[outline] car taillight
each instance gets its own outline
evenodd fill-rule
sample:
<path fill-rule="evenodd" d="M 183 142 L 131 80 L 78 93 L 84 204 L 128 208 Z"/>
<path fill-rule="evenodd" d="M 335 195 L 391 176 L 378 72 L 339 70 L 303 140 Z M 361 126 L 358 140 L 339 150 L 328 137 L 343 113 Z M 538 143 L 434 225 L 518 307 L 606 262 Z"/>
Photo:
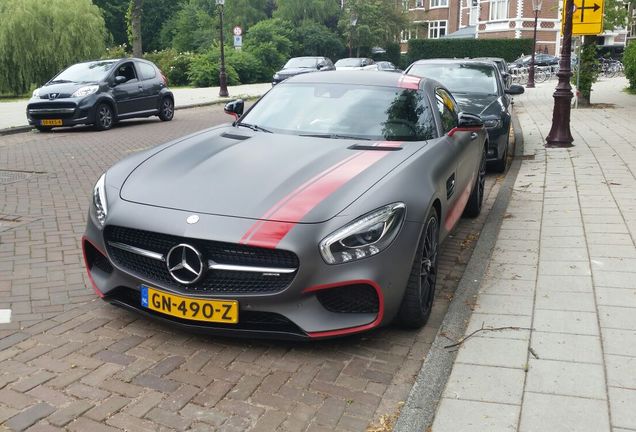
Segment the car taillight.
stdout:
<path fill-rule="evenodd" d="M 161 72 L 160 73 L 164 86 L 165 85 L 167 88 L 168 84 L 168 80 L 166 76 Z"/>

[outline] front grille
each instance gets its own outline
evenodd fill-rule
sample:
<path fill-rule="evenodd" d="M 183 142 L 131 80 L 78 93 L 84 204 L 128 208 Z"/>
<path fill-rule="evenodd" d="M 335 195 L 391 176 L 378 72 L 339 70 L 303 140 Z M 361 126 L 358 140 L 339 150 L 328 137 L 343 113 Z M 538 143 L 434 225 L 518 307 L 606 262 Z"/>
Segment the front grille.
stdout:
<path fill-rule="evenodd" d="M 166 315 L 141 307 L 140 291 L 133 290 L 128 288 L 120 287 L 108 294 L 107 300 L 119 302 L 145 312 L 153 316 L 183 324 L 194 325 L 202 328 L 256 331 L 265 332 L 289 333 L 304 336 L 305 334 L 299 327 L 283 315 L 271 312 L 239 310 L 239 324 L 208 323 L 182 319 L 175 317 Z"/>
<path fill-rule="evenodd" d="M 187 238 L 115 226 L 107 226 L 104 233 L 109 255 L 116 265 L 152 283 L 175 288 L 186 293 L 241 294 L 275 293 L 285 289 L 292 281 L 296 273 L 264 276 L 260 273 L 237 271 L 209 270 L 200 281 L 192 285 L 181 284 L 172 279 L 164 262 L 119 249 L 108 245 L 108 242 L 117 242 L 166 255 L 173 246 L 182 243 L 187 243 L 198 249 L 205 259 L 221 264 L 267 267 L 290 268 L 298 268 L 298 259 L 293 252 L 275 249 L 257 248 L 245 245 Z"/>
<path fill-rule="evenodd" d="M 375 290 L 372 286 L 363 284 L 350 285 L 318 291 L 316 295 L 323 307 L 331 312 L 342 313 L 377 313 L 379 309 L 379 301 L 378 296 Z"/>

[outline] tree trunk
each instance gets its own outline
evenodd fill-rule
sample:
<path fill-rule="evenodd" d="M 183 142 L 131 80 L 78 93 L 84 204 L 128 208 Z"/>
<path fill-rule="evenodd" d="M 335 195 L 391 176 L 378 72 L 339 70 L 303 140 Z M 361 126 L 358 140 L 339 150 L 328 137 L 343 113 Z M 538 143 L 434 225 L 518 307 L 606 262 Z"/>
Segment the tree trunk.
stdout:
<path fill-rule="evenodd" d="M 581 74 L 580 85 L 577 89 L 578 105 L 584 107 L 590 106 L 590 101 L 593 81 L 595 81 L 595 68 L 596 36 L 583 36 L 583 44 L 581 48 L 581 55 L 579 59 L 579 70 Z M 592 49 L 595 54 L 591 55 L 589 54 Z"/>
<path fill-rule="evenodd" d="M 133 0 L 133 6 L 131 16 L 131 24 L 132 42 L 133 56 L 138 58 L 142 57 L 143 52 L 142 47 L 141 22 L 143 1 L 144 0 Z"/>

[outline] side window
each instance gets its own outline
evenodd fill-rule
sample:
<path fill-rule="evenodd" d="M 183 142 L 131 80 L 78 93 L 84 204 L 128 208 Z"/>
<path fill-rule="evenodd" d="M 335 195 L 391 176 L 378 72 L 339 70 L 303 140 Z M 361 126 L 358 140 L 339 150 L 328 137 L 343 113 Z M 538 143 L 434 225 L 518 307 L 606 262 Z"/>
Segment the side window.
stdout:
<path fill-rule="evenodd" d="M 145 80 L 152 79 L 156 77 L 156 73 L 155 69 L 152 65 L 145 63 L 139 62 L 141 63 L 137 63 L 137 65 L 141 78 L 141 79 Z"/>
<path fill-rule="evenodd" d="M 423 141 L 437 137 L 437 132 L 435 124 L 434 115 L 425 93 L 421 90 L 404 89 L 397 92 L 395 98 L 385 112 L 386 116 L 386 120 L 382 123 L 382 134 L 386 140 Z"/>
<path fill-rule="evenodd" d="M 137 78 L 134 67 L 132 62 L 128 62 L 123 64 L 118 67 L 116 74 L 116 76 L 123 76 L 127 78 L 126 82 L 128 82 L 132 80 L 136 80 Z"/>
<path fill-rule="evenodd" d="M 439 111 L 441 119 L 443 132 L 448 133 L 453 128 L 457 126 L 458 116 L 458 112 L 456 104 L 452 97 L 444 89 L 438 88 L 435 93 L 436 97 L 437 107 Z"/>

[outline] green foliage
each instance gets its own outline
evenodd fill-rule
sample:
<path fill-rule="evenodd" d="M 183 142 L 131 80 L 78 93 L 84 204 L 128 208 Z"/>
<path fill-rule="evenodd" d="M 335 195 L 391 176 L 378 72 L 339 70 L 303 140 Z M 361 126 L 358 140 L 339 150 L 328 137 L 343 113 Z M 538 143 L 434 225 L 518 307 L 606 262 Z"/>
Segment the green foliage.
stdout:
<path fill-rule="evenodd" d="M 189 84 L 189 79 L 187 74 L 193 57 L 193 54 L 187 52 L 185 53 L 180 53 L 173 49 L 166 49 L 168 50 L 156 51 L 144 54 L 144 58 L 156 64 L 162 72 L 168 79 L 170 86 L 183 86 Z"/>
<path fill-rule="evenodd" d="M 187 52 L 192 51 L 199 52 L 203 52 L 211 46 L 213 41 L 218 40 L 219 36 L 219 20 L 215 12 L 214 0 L 188 0 L 182 6 L 164 25 L 161 31 L 160 39 L 163 47 L 171 47 L 180 52 Z"/>
<path fill-rule="evenodd" d="M 345 52 L 344 44 L 336 34 L 328 29 L 325 25 L 310 21 L 306 21 L 298 27 L 294 29 L 293 35 L 292 35 L 295 48 L 293 54 L 296 56 L 325 56 L 335 61 L 337 59 L 343 56 Z"/>
<path fill-rule="evenodd" d="M 244 39 L 244 50 L 252 54 L 261 64 L 262 68 L 261 72 L 263 78 L 269 80 L 274 73 L 281 68 L 291 55 L 294 49 L 294 45 L 292 41 L 294 32 L 290 23 L 277 18 L 262 21 L 251 27 Z"/>
<path fill-rule="evenodd" d="M 439 58 L 489 57 L 494 56 L 503 58 L 509 62 L 514 60 L 524 53 L 532 53 L 533 39 L 413 39 L 408 42 L 408 51 L 409 63 L 420 59 Z"/>
<path fill-rule="evenodd" d="M 89 0 L 2 0 L 0 6 L 0 93 L 23 94 L 33 86 L 38 85 L 46 81 L 63 68 L 83 60 L 99 58 L 104 51 L 106 32 L 105 24 L 100 9 Z"/>
<path fill-rule="evenodd" d="M 318 22 L 316 23 L 326 24 L 340 13 L 339 2 L 333 0 L 277 0 L 277 9 L 274 13 L 274 17 L 283 19 L 292 23 L 293 25 L 298 26 L 308 21 Z"/>
<path fill-rule="evenodd" d="M 101 59 L 115 59 L 120 58 L 129 57 L 130 55 L 127 50 L 127 45 L 125 43 L 111 47 L 107 47 L 101 57 Z"/>
<path fill-rule="evenodd" d="M 204 87 L 219 86 L 219 71 L 220 67 L 219 56 L 215 55 L 214 50 L 209 52 L 193 56 L 188 73 L 187 74 L 191 85 L 197 87 Z M 240 84 L 239 76 L 234 68 L 230 65 L 226 65 L 227 81 L 228 85 L 236 85 Z"/>
<path fill-rule="evenodd" d="M 572 78 L 573 82 L 576 84 L 578 78 L 578 86 L 577 90 L 580 94 L 579 99 L 579 104 L 585 105 L 589 104 L 592 88 L 592 84 L 597 81 L 599 73 L 599 64 L 597 58 L 597 48 L 593 39 L 592 38 L 591 43 L 587 41 L 582 45 L 578 68 Z M 586 39 L 595 37 L 585 36 Z"/>
<path fill-rule="evenodd" d="M 125 44 L 128 40 L 125 14 L 128 10 L 129 0 L 93 0 L 93 3 L 101 9 L 103 14 L 107 30 L 111 36 L 111 42 L 115 45 L 120 45 Z"/>
<path fill-rule="evenodd" d="M 603 23 L 605 30 L 611 30 L 619 28 L 627 28 L 628 14 L 625 4 L 622 0 L 605 0 Z"/>
<path fill-rule="evenodd" d="M 232 67 L 237 72 L 239 79 L 242 84 L 248 84 L 265 81 L 267 81 L 272 77 L 266 75 L 261 63 L 251 52 L 243 50 L 237 50 L 230 48 L 226 50 L 226 63 Z"/>
<path fill-rule="evenodd" d="M 636 43 L 632 42 L 627 45 L 625 50 L 623 58 L 623 62 L 625 70 L 625 74 L 628 79 L 630 84 L 629 89 L 636 92 Z"/>

